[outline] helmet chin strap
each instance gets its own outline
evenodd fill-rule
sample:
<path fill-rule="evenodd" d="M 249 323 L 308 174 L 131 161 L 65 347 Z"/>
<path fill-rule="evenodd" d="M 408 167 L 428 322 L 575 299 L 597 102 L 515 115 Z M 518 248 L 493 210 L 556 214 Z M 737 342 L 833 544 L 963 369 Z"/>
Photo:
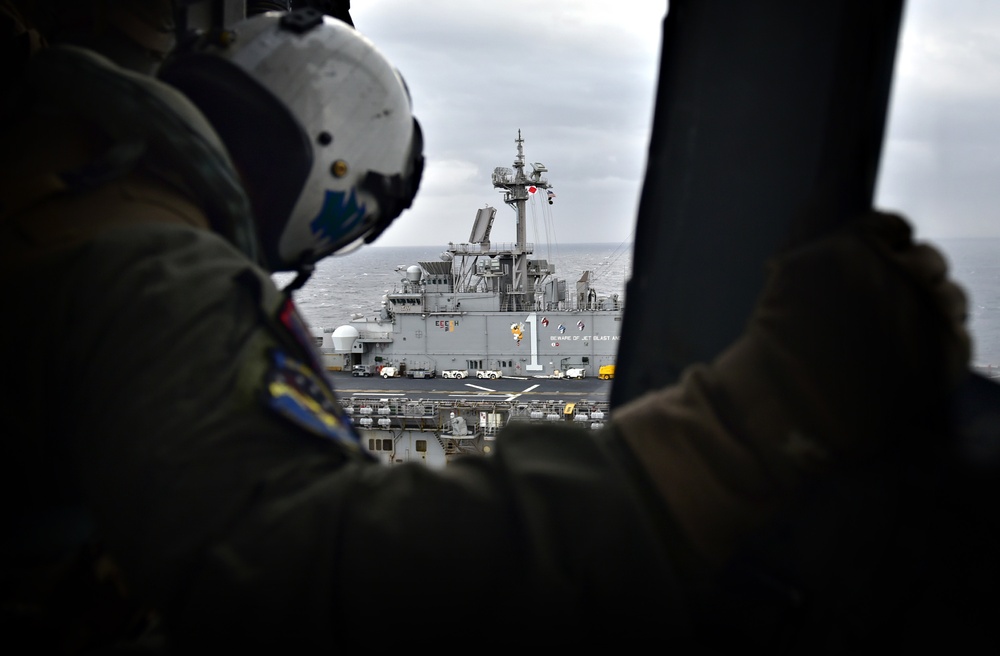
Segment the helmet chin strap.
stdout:
<path fill-rule="evenodd" d="M 292 281 L 281 290 L 284 294 L 290 294 L 304 286 L 315 271 L 315 263 L 311 252 L 306 252 L 301 257 L 299 263 L 295 266 L 296 276 Z"/>
<path fill-rule="evenodd" d="M 422 178 L 424 164 L 422 131 L 419 122 L 413 117 L 413 134 L 411 139 L 407 170 L 404 174 L 396 174 L 389 176 L 373 171 L 367 172 L 359 186 L 376 198 L 380 213 L 378 220 L 363 237 L 364 243 L 369 244 L 376 240 L 403 211 L 411 207 Z"/>

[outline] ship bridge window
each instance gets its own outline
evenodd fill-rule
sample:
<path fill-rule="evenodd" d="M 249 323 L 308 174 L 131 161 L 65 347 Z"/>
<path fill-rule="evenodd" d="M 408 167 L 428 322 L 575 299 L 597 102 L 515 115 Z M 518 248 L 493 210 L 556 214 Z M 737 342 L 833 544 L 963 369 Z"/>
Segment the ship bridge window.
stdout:
<path fill-rule="evenodd" d="M 368 439 L 368 447 L 370 452 L 392 452 L 394 449 L 393 439 L 373 438 Z"/>

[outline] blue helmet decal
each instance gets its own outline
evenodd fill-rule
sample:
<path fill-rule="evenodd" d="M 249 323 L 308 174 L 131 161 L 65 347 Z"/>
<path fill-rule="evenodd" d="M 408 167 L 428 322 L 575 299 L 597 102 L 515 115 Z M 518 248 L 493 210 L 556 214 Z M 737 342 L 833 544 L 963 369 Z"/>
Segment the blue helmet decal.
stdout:
<path fill-rule="evenodd" d="M 359 205 L 354 187 L 348 192 L 326 190 L 324 200 L 319 212 L 310 222 L 310 228 L 313 234 L 336 243 L 346 235 L 355 230 L 362 222 L 366 214 L 366 208 L 364 204 Z"/>

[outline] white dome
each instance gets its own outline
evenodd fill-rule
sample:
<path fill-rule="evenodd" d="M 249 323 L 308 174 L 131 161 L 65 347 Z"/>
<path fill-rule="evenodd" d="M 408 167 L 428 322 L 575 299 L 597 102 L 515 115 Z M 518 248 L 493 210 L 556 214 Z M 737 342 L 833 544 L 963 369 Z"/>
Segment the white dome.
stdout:
<path fill-rule="evenodd" d="M 341 325 L 333 331 L 332 335 L 333 347 L 336 352 L 350 352 L 354 343 L 359 336 L 359 331 L 351 325 Z"/>

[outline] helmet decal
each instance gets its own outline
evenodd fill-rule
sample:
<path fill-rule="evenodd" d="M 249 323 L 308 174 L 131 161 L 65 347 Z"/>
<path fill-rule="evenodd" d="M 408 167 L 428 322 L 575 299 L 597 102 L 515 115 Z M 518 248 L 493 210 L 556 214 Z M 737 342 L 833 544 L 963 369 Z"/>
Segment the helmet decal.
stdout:
<path fill-rule="evenodd" d="M 358 203 L 356 189 L 352 187 L 348 192 L 326 190 L 323 203 L 318 214 L 310 222 L 310 228 L 314 234 L 321 238 L 329 240 L 335 244 L 345 236 L 355 231 L 362 223 L 366 215 L 366 206 Z"/>

